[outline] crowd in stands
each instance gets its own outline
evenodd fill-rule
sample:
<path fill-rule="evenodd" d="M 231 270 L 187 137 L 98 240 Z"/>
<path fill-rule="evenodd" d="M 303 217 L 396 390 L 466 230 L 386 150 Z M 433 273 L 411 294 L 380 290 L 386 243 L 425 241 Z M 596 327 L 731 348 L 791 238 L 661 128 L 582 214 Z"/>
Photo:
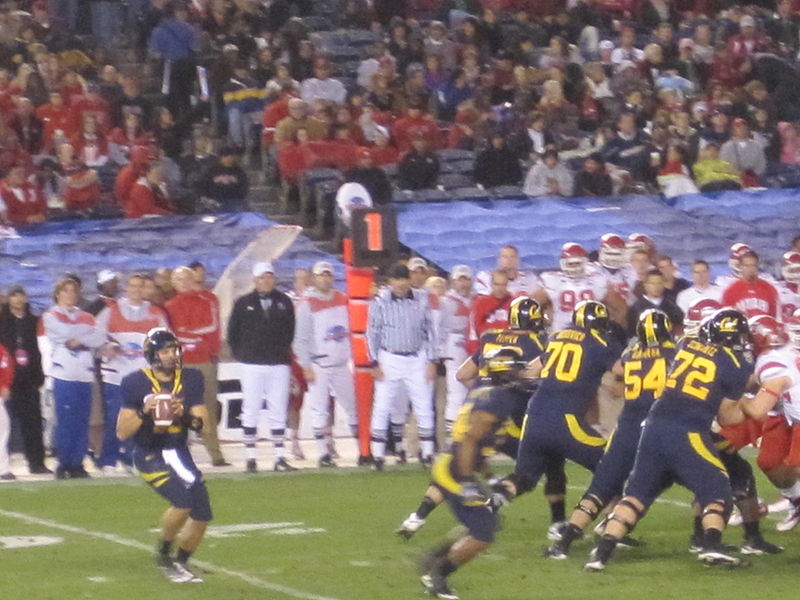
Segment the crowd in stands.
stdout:
<path fill-rule="evenodd" d="M 114 2 L 5 0 L 0 3 L 0 190 L 6 221 L 16 226 L 57 218 L 178 214 L 248 209 L 249 181 L 240 161 L 281 182 L 291 207 L 306 174 L 318 168 L 335 168 L 341 181 L 365 181 L 375 203 L 388 203 L 394 190 L 520 187 L 528 196 L 600 196 L 631 191 L 660 192 L 666 195 L 776 185 L 776 178 L 799 168 L 800 76 L 795 68 L 800 41 L 795 0 L 763 0 L 740 5 L 721 0 L 164 0 Z"/>

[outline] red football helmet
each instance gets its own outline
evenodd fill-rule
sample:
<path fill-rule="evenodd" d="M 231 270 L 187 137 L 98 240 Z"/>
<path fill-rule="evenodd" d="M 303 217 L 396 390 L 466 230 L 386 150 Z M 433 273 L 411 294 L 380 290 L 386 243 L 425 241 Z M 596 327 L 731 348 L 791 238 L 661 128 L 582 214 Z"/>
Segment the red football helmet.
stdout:
<path fill-rule="evenodd" d="M 792 316 L 786 319 L 785 324 L 785 328 L 792 343 L 795 349 L 800 349 L 800 309 L 797 309 Z"/>
<path fill-rule="evenodd" d="M 794 251 L 787 251 L 782 258 L 782 275 L 785 281 L 792 284 L 800 284 L 800 252 Z"/>
<path fill-rule="evenodd" d="M 701 322 L 707 317 L 721 308 L 721 304 L 713 298 L 699 298 L 692 302 L 687 309 L 684 319 L 684 334 L 693 338 L 697 335 Z"/>
<path fill-rule="evenodd" d="M 598 260 L 601 265 L 609 269 L 618 269 L 624 266 L 626 262 L 626 244 L 624 239 L 619 235 L 612 233 L 607 233 L 600 238 L 600 245 L 598 255 Z"/>
<path fill-rule="evenodd" d="M 567 242 L 562 247 L 560 257 L 560 266 L 563 273 L 569 277 L 576 278 L 580 278 L 585 274 L 588 261 L 588 254 L 584 248 L 579 244 L 574 242 Z"/>
<path fill-rule="evenodd" d="M 783 325 L 770 315 L 758 315 L 751 318 L 748 322 L 750 329 L 755 351 L 757 355 L 762 353 L 772 348 L 783 346 L 789 342 L 789 337 Z"/>
<path fill-rule="evenodd" d="M 629 252 L 632 252 L 638 250 L 643 250 L 651 254 L 657 249 L 655 243 L 648 235 L 641 233 L 633 233 L 628 236 L 626 246 Z"/>
<path fill-rule="evenodd" d="M 737 278 L 740 277 L 741 272 L 740 267 L 740 259 L 745 254 L 752 251 L 752 248 L 748 245 L 741 242 L 736 242 L 730 248 L 728 264 L 732 272 Z"/>

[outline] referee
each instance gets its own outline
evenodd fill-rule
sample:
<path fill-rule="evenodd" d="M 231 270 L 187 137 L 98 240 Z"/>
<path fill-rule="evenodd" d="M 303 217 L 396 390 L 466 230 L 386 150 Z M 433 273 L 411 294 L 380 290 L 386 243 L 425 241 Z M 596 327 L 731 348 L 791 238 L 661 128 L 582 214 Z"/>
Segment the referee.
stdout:
<path fill-rule="evenodd" d="M 253 266 L 254 291 L 237 299 L 230 316 L 228 328 L 228 341 L 235 359 L 240 363 L 240 377 L 243 398 L 242 419 L 247 460 L 246 470 L 251 473 L 256 472 L 256 448 L 258 415 L 266 396 L 270 430 L 275 452 L 274 471 L 285 472 L 298 470 L 285 460 L 285 434 L 289 396 L 291 351 L 295 327 L 294 309 L 291 299 L 285 294 L 276 289 L 277 281 L 272 263 L 260 262 Z"/>
<path fill-rule="evenodd" d="M 410 273 L 405 265 L 394 265 L 389 274 L 389 288 L 381 291 L 370 305 L 367 332 L 368 351 L 372 363 L 375 386 L 371 425 L 371 449 L 374 460 L 373 468 L 378 471 L 383 470 L 388 431 L 387 427 L 393 401 L 402 385 L 405 389 L 416 416 L 423 464 L 431 465 L 434 446 L 433 384 L 436 374 L 437 347 L 432 318 L 427 296 L 411 288 Z M 403 426 L 398 423 L 393 423 L 392 428 Z"/>

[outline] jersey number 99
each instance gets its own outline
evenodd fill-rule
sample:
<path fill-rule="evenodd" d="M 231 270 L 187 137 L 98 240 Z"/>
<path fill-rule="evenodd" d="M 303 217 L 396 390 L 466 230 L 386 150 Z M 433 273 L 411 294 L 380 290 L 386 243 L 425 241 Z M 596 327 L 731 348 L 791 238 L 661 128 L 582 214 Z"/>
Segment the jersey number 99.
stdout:
<path fill-rule="evenodd" d="M 652 391 L 655 398 L 663 391 L 666 381 L 666 361 L 663 359 L 657 359 L 652 365 L 646 374 L 642 375 L 642 360 L 624 362 L 624 400 L 637 400 L 643 391 Z"/>
<path fill-rule="evenodd" d="M 573 313 L 577 301 L 591 300 L 595 300 L 592 290 L 585 289 L 580 291 L 576 295 L 576 292 L 572 290 L 565 290 L 561 293 L 559 301 L 560 307 L 560 311 L 566 313 Z"/>
<path fill-rule="evenodd" d="M 709 392 L 708 384 L 714 381 L 716 374 L 716 364 L 706 357 L 682 349 L 677 353 L 673 367 L 666 384 L 668 388 L 677 389 L 687 395 L 702 401 L 707 399 Z"/>
<path fill-rule="evenodd" d="M 577 378 L 581 365 L 583 350 L 582 346 L 571 342 L 553 341 L 548 344 L 547 351 L 547 359 L 543 368 L 540 374 L 540 378 L 546 378 L 554 376 L 556 380 L 567 383 L 574 382 Z"/>

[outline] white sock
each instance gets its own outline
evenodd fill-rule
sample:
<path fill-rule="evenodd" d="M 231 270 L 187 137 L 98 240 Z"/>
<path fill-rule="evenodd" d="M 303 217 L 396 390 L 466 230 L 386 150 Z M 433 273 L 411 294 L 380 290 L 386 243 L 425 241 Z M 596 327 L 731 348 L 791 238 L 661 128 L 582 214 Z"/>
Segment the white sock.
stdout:
<path fill-rule="evenodd" d="M 794 483 L 791 487 L 779 489 L 780 493 L 785 497 L 793 501 L 800 499 L 800 481 Z"/>

